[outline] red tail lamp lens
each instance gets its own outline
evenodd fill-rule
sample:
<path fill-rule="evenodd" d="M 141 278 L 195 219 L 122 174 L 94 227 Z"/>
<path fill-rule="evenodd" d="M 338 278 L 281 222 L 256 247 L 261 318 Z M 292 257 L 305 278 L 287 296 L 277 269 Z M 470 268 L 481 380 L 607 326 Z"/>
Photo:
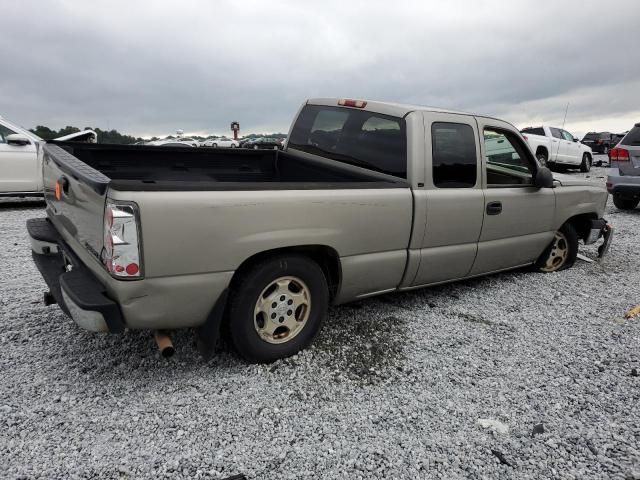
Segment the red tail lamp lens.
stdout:
<path fill-rule="evenodd" d="M 137 274 L 139 270 L 139 266 L 135 263 L 131 263 L 127 265 L 126 270 L 127 274 L 132 275 L 133 275 Z"/>

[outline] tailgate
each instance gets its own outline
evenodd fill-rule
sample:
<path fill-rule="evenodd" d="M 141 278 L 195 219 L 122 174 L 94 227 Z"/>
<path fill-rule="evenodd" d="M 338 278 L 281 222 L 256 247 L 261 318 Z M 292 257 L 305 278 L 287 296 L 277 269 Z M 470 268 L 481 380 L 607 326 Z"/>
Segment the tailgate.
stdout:
<path fill-rule="evenodd" d="M 103 245 L 103 220 L 106 196 L 110 179 L 103 174 L 78 159 L 60 146 L 52 143 L 48 143 L 42 148 L 44 192 L 49 217 L 61 234 L 72 237 L 81 245 L 99 258 Z"/>

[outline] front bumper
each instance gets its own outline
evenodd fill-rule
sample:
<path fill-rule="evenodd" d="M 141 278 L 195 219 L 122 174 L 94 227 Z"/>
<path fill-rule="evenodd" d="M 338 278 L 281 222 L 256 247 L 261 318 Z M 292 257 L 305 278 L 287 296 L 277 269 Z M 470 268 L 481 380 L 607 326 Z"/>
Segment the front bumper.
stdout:
<path fill-rule="evenodd" d="M 601 238 L 603 239 L 603 243 L 598 248 L 598 257 L 604 257 L 608 252 L 613 238 L 614 228 L 604 219 L 599 219 L 595 220 L 592 220 L 588 234 L 584 241 L 585 245 L 596 243 Z"/>
<path fill-rule="evenodd" d="M 122 333 L 125 327 L 122 315 L 118 304 L 106 296 L 104 287 L 66 245 L 51 223 L 45 217 L 27 220 L 27 229 L 31 242 L 33 259 L 37 267 L 48 286 L 53 297 L 62 310 L 73 319 L 76 324 L 85 329 L 96 332 Z"/>

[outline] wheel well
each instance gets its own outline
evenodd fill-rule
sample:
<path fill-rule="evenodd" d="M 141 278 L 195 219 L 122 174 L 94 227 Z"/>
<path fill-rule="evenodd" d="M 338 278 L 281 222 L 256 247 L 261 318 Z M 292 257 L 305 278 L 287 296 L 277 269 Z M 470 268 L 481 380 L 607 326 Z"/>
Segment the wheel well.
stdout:
<path fill-rule="evenodd" d="M 331 300 L 335 297 L 338 291 L 341 279 L 341 269 L 339 255 L 333 248 L 322 245 L 304 245 L 298 246 L 286 247 L 260 252 L 246 259 L 237 269 L 232 279 L 231 284 L 238 278 L 248 269 L 258 263 L 276 255 L 280 255 L 289 253 L 305 255 L 315 261 L 321 268 L 327 280 Z"/>
<path fill-rule="evenodd" d="M 547 147 L 539 146 L 536 151 L 536 155 L 540 154 L 544 154 L 547 159 L 549 158 L 548 154 L 548 150 L 545 148 Z"/>
<path fill-rule="evenodd" d="M 570 218 L 564 223 L 569 223 L 573 226 L 577 233 L 579 238 L 583 240 L 587 239 L 590 232 L 591 220 L 597 220 L 598 216 L 594 213 L 586 213 L 584 214 L 580 214 Z"/>

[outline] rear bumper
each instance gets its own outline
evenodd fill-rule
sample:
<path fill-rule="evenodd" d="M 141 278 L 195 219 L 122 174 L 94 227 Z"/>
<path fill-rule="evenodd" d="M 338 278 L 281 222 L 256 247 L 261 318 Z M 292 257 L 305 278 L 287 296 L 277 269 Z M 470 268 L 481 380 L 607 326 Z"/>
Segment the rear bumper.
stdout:
<path fill-rule="evenodd" d="M 105 295 L 106 290 L 91 272 L 77 258 L 65 244 L 55 229 L 47 219 L 43 218 L 27 220 L 27 229 L 31 240 L 33 260 L 50 290 L 52 295 L 62 310 L 73 319 L 76 324 L 85 329 L 96 332 L 104 332 L 117 333 L 124 331 L 125 326 L 119 305 Z"/>
<path fill-rule="evenodd" d="M 234 272 L 228 271 L 157 277 L 133 281 L 125 281 L 114 279 L 97 264 L 97 260 L 84 248 L 71 248 L 67 239 L 62 237 L 53 224 L 46 218 L 28 220 L 27 227 L 31 241 L 34 261 L 50 289 L 52 295 L 63 311 L 82 327 L 94 331 L 121 332 L 125 329 L 150 330 L 187 328 L 198 327 L 209 321 L 215 306 L 228 287 Z"/>
<path fill-rule="evenodd" d="M 625 198 L 640 198 L 640 176 L 632 176 L 608 175 L 606 185 L 607 189 L 610 194 Z"/>

